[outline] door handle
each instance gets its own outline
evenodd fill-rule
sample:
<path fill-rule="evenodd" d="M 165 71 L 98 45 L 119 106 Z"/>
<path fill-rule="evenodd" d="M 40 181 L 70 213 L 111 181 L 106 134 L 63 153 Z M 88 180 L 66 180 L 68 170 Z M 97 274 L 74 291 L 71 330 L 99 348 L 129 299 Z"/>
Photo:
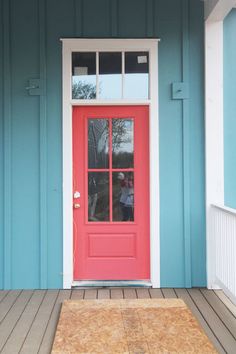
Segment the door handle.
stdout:
<path fill-rule="evenodd" d="M 75 209 L 79 209 L 80 208 L 80 204 L 76 203 L 74 203 L 74 207 Z"/>

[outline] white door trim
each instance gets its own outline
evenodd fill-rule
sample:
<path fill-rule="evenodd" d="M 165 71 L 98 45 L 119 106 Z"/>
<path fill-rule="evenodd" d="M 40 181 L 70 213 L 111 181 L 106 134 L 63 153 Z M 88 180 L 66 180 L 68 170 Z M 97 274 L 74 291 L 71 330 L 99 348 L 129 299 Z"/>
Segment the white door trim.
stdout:
<path fill-rule="evenodd" d="M 151 282 L 153 287 L 160 287 L 160 231 L 159 222 L 160 216 L 159 199 L 159 128 L 158 105 L 158 39 L 62 39 L 63 49 L 62 53 L 63 69 L 63 120 L 62 124 L 63 134 L 63 289 L 71 288 L 73 281 L 73 183 L 72 132 L 72 109 L 73 105 L 93 104 L 106 106 L 119 104 L 126 105 L 135 105 L 140 104 L 145 105 L 149 105 L 150 132 L 149 136 L 150 144 L 150 260 Z M 149 51 L 150 63 L 149 69 L 150 75 L 150 99 L 145 101 L 135 100 L 104 101 L 94 100 L 72 100 L 71 93 L 71 54 L 75 51 Z"/>

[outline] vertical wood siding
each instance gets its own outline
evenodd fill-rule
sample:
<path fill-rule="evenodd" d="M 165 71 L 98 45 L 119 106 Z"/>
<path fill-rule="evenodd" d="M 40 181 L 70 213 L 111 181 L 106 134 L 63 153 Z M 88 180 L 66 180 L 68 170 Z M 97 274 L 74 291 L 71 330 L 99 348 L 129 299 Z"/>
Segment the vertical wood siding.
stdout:
<path fill-rule="evenodd" d="M 5 53 L 0 56 L 0 91 L 2 104 L 0 108 L 0 157 L 1 161 L 0 182 L 0 286 L 7 288 L 57 288 L 62 286 L 62 139 L 61 44 L 59 38 L 64 37 L 147 37 L 156 36 L 162 38 L 159 46 L 160 175 L 161 205 L 161 283 L 162 287 L 204 286 L 206 282 L 205 277 L 205 221 L 204 198 L 204 128 L 203 105 L 203 6 L 200 1 L 190 0 L 103 0 L 34 0 L 30 1 L 0 0 L 0 53 Z M 189 81 L 190 91 L 190 100 L 171 100 L 171 84 L 182 80 Z M 29 96 L 25 89 L 30 78 L 41 78 L 43 95 L 39 96 Z"/>

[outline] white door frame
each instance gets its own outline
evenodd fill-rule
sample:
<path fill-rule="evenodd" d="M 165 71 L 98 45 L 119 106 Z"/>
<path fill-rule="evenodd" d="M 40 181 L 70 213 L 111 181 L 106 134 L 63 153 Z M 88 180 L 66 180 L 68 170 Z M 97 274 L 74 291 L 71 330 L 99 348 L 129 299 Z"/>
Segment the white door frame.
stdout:
<path fill-rule="evenodd" d="M 67 289 L 72 287 L 73 281 L 73 167 L 72 144 L 72 107 L 80 105 L 149 105 L 150 130 L 149 134 L 150 148 L 150 254 L 150 266 L 151 282 L 153 287 L 160 287 L 160 230 L 159 221 L 160 217 L 159 171 L 159 128 L 158 105 L 158 39 L 62 39 L 63 81 L 63 164 L 63 288 Z M 78 100 L 72 99 L 71 90 L 71 86 L 72 66 L 71 62 L 72 52 L 82 52 L 89 51 L 95 52 L 104 51 L 149 51 L 149 71 L 150 75 L 149 92 L 149 99 L 144 101 L 136 100 L 127 100 L 123 99 L 118 101 L 112 100 Z"/>

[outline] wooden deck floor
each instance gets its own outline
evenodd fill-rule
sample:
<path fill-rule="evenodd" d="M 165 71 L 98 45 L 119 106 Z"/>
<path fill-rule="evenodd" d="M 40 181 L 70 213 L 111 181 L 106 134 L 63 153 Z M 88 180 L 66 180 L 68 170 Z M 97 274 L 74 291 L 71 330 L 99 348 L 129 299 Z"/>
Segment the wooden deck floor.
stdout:
<path fill-rule="evenodd" d="M 18 353 L 31 354 L 38 353 L 43 354 L 50 353 L 60 310 L 61 304 L 64 299 L 125 298 L 181 298 L 185 301 L 204 329 L 206 333 L 220 353 L 236 354 L 236 308 L 229 300 L 222 291 L 212 291 L 204 289 L 157 289 L 131 288 L 119 289 L 113 288 L 111 289 L 61 290 L 8 291 L 0 291 L 0 353 L 11 354 Z"/>

